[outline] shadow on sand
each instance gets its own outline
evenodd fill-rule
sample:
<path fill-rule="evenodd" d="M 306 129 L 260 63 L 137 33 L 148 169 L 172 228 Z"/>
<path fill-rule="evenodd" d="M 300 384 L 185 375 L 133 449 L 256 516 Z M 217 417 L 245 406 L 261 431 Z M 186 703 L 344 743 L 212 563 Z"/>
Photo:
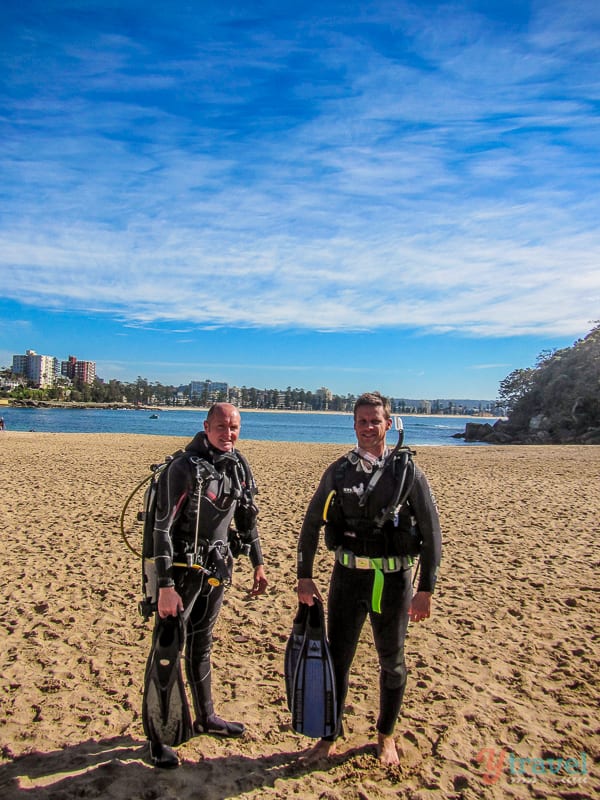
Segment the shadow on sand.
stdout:
<path fill-rule="evenodd" d="M 263 787 L 273 787 L 277 780 L 298 778 L 311 772 L 331 769 L 358 755 L 371 753 L 374 748 L 367 746 L 347 751 L 317 766 L 303 762 L 298 751 L 254 757 L 236 755 L 203 759 L 194 763 L 186 761 L 176 770 L 156 770 L 147 763 L 147 744 L 129 737 L 116 737 L 99 741 L 91 740 L 53 752 L 35 752 L 17 757 L 0 765 L 0 796 L 5 800 L 69 800 L 75 798 L 101 798 L 105 800 L 150 800 L 172 798 L 181 800 L 224 800 Z"/>

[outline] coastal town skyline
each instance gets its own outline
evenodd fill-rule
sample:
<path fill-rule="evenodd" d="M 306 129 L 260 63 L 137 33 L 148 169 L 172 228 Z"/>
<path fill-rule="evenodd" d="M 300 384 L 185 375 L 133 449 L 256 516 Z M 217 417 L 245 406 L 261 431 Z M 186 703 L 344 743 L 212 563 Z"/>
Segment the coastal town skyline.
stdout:
<path fill-rule="evenodd" d="M 248 386 L 205 378 L 201 380 L 192 378 L 178 384 L 165 384 L 149 376 L 139 376 L 133 381 L 118 381 L 115 377 L 97 375 L 96 362 L 70 355 L 65 359 L 27 349 L 24 353 L 12 354 L 12 368 L 0 365 L 3 375 L 0 381 L 0 390 L 6 391 L 23 385 L 39 389 L 50 389 L 57 386 L 66 387 L 66 383 L 80 390 L 85 383 L 91 387 L 97 382 L 107 384 L 118 382 L 129 389 L 137 385 L 144 393 L 144 397 L 133 396 L 128 400 L 135 402 L 175 405 L 197 404 L 201 401 L 206 405 L 219 400 L 228 400 L 241 407 L 328 408 L 329 404 L 347 411 L 351 408 L 356 396 L 352 392 L 341 395 L 324 386 L 318 387 L 290 386 Z M 434 413 L 438 411 L 448 411 L 451 406 L 459 413 L 480 412 L 489 412 L 500 407 L 497 398 L 413 398 L 397 393 L 389 396 L 393 403 L 405 412 Z M 111 402 L 129 399 L 113 396 Z M 12 371 L 11 378 L 4 374 Z"/>
<path fill-rule="evenodd" d="M 532 367 L 541 352 L 570 346 L 592 328 L 600 302 L 597 254 L 600 250 L 598 172 L 600 141 L 597 109 L 599 9 L 588 0 L 566 6 L 557 0 L 516 3 L 435 2 L 261 3 L 238 2 L 177 5 L 129 0 L 116 4 L 34 0 L 4 8 L 0 60 L 3 69 L 0 223 L 0 365 L 25 345 L 39 352 L 96 354 L 98 374 L 129 382 L 142 374 L 175 386 L 193 376 L 252 386 L 327 386 L 339 396 L 375 388 L 393 397 L 401 386 L 408 397 L 496 397 L 500 382 L 515 369 Z"/>

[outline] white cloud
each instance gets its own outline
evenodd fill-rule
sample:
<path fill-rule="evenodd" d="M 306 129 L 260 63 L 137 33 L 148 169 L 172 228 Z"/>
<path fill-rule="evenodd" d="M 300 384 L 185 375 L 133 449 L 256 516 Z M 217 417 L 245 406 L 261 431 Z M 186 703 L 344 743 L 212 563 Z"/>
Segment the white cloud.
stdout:
<path fill-rule="evenodd" d="M 0 229 L 0 262 L 4 296 L 52 308 L 96 309 L 120 315 L 135 325 L 171 320 L 184 324 L 299 327 L 334 330 L 398 326 L 490 336 L 525 334 L 577 335 L 596 317 L 599 300 L 598 120 L 593 105 L 600 87 L 591 40 L 598 13 L 586 4 L 564 22 L 558 4 L 533 5 L 530 24 L 510 31 L 457 5 L 429 16 L 417 5 L 377 4 L 361 11 L 363 23 L 386 22 L 382 29 L 352 27 L 352 18 L 263 30 L 258 24 L 233 44 L 218 27 L 211 36 L 198 29 L 198 45 L 170 56 L 158 34 L 144 40 L 90 30 L 81 42 L 44 43 L 69 59 L 47 56 L 48 80 L 27 93 L 27 73 L 13 78 L 24 93 L 6 109 L 6 147 L 0 158 L 6 197 L 0 204 L 6 221 Z M 406 48 L 398 53 L 382 41 L 388 28 Z"/>

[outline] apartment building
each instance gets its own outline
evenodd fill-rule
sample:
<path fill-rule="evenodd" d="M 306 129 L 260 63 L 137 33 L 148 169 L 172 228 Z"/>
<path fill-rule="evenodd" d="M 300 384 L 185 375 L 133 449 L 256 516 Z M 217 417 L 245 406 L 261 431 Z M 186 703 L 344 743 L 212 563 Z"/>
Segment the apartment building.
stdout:
<path fill-rule="evenodd" d="M 46 388 L 54 385 L 57 377 L 61 375 L 68 378 L 74 382 L 81 382 L 92 385 L 96 376 L 96 363 L 92 361 L 79 361 L 73 356 L 69 356 L 68 360 L 60 362 L 56 357 L 38 354 L 33 350 L 27 350 L 25 354 L 13 355 L 12 364 L 12 373 L 16 376 L 21 376 L 35 388 Z"/>
<path fill-rule="evenodd" d="M 96 375 L 96 363 L 92 361 L 86 361 L 78 360 L 75 356 L 69 355 L 68 360 L 61 362 L 61 375 L 67 377 L 72 381 L 82 382 L 90 385 L 94 382 Z"/>
<path fill-rule="evenodd" d="M 208 402 L 213 402 L 219 399 L 228 397 L 229 385 L 225 382 L 214 382 L 208 379 L 204 381 L 191 381 L 189 387 L 189 396 L 192 401 L 205 400 Z"/>
<path fill-rule="evenodd" d="M 45 388 L 53 385 L 58 371 L 58 360 L 53 356 L 41 355 L 32 350 L 27 350 L 24 355 L 13 355 L 12 371 L 14 375 L 18 375 L 22 376 L 34 386 L 37 388 Z"/>

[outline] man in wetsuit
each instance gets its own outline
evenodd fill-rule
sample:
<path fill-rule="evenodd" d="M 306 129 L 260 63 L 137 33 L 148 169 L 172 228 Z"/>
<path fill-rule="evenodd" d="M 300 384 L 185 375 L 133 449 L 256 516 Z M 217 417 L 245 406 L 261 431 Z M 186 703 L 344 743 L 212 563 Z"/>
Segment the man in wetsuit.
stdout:
<path fill-rule="evenodd" d="M 245 545 L 255 571 L 250 596 L 264 594 L 267 584 L 256 521 L 257 511 L 253 501 L 256 488 L 248 463 L 235 448 L 241 425 L 239 410 L 229 403 L 216 403 L 209 410 L 203 428 L 187 446 L 184 454 L 174 459 L 162 475 L 158 487 L 154 533 L 154 559 L 158 584 L 157 614 L 162 619 L 182 612 L 189 596 L 194 597 L 192 584 L 198 574 L 172 564 L 185 562 L 194 545 L 197 520 L 199 518 L 199 538 L 208 566 L 217 567 L 226 584 L 231 575 L 233 556 Z M 211 688 L 211 662 L 212 632 L 222 605 L 224 586 L 223 581 L 217 587 L 206 584 L 187 612 L 185 670 L 195 712 L 194 733 L 236 738 L 244 733 L 244 724 L 225 721 L 214 713 Z M 168 768 L 178 766 L 177 754 L 164 743 L 150 741 L 151 762 L 156 766 Z M 204 480 L 198 481 L 197 464 L 204 472 Z M 197 517 L 198 501 L 202 505 Z M 200 499 L 198 495 L 199 482 L 201 486 Z"/>
<path fill-rule="evenodd" d="M 310 605 L 322 597 L 313 579 L 313 563 L 319 540 L 319 532 L 326 519 L 326 539 L 328 547 L 336 551 L 336 562 L 331 576 L 328 597 L 328 635 L 335 676 L 340 721 L 335 734 L 319 741 L 307 756 L 312 762 L 336 753 L 336 739 L 342 734 L 342 711 L 348 688 L 349 673 L 364 621 L 369 614 L 380 666 L 380 709 L 377 724 L 377 751 L 382 764 L 397 764 L 399 760 L 393 734 L 405 691 L 407 672 L 404 655 L 404 642 L 409 620 L 420 621 L 430 616 L 431 598 L 441 557 L 441 534 L 437 509 L 428 483 L 422 471 L 415 465 L 406 502 L 380 528 L 377 522 L 393 501 L 401 477 L 394 465 L 396 460 L 386 445 L 386 433 L 392 426 L 390 403 L 377 392 L 360 395 L 354 406 L 354 427 L 358 446 L 327 468 L 308 507 L 298 542 L 298 596 L 300 602 Z M 420 573 L 417 593 L 412 592 L 412 556 L 420 553 Z"/>

